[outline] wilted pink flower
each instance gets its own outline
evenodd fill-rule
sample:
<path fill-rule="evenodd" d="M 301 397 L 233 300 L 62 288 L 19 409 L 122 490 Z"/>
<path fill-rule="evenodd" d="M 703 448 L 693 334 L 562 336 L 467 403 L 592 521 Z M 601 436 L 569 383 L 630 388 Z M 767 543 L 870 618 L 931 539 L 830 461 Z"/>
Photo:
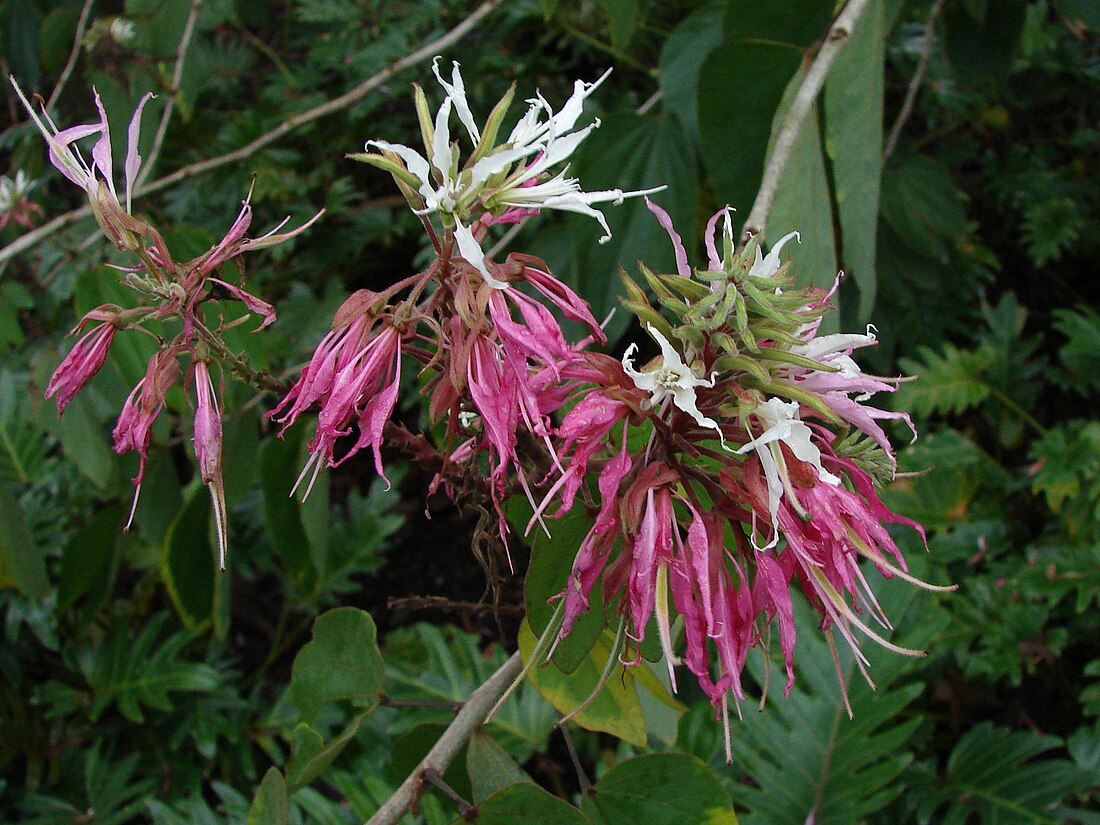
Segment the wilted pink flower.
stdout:
<path fill-rule="evenodd" d="M 201 479 L 210 491 L 218 541 L 219 567 L 224 570 L 228 544 L 228 526 L 222 470 L 222 419 L 206 360 L 198 359 L 193 364 L 196 401 L 194 424 L 193 444 Z"/>
<path fill-rule="evenodd" d="M 156 352 L 149 361 L 146 374 L 133 389 L 124 404 L 117 423 L 113 431 L 114 451 L 120 455 L 128 451 L 138 451 L 140 464 L 138 474 L 132 479 L 136 487 L 127 529 L 132 521 L 140 493 L 151 437 L 151 429 L 164 405 L 165 396 L 179 375 L 179 367 L 176 357 L 178 349 L 172 348 Z"/>
<path fill-rule="evenodd" d="M 138 103 L 127 131 L 127 150 L 124 168 L 124 207 L 115 188 L 110 131 L 106 114 L 98 93 L 93 90 L 95 104 L 100 116 L 99 123 L 81 125 L 59 130 L 45 111 L 38 115 L 13 77 L 9 76 L 12 85 L 34 123 L 48 142 L 50 161 L 64 176 L 85 190 L 94 216 L 106 236 L 120 249 L 132 251 L 140 248 L 142 239 L 149 230 L 148 224 L 132 216 L 132 190 L 142 161 L 138 152 L 141 112 L 153 94 L 145 94 Z M 91 151 L 92 164 L 88 164 L 75 146 L 76 142 L 94 135 L 99 136 Z"/>
<path fill-rule="evenodd" d="M 112 305 L 105 305 L 87 313 L 71 334 L 79 333 L 89 322 L 96 321 L 100 322 L 81 336 L 54 372 L 44 394 L 47 399 L 57 396 L 58 415 L 62 414 L 74 396 L 101 369 L 117 330 L 117 315 L 119 307 Z"/>

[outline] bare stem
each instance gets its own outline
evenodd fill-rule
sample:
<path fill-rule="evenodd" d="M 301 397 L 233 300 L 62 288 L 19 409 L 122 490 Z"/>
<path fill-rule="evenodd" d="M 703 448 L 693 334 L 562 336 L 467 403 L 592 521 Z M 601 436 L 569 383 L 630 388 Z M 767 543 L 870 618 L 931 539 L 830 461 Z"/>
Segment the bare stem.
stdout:
<path fill-rule="evenodd" d="M 804 78 L 776 134 L 772 153 L 764 172 L 762 182 L 741 234 L 741 244 L 753 237 L 763 238 L 778 190 L 801 129 L 821 89 L 836 58 L 847 42 L 858 21 L 868 4 L 868 0 L 848 0 L 830 28 L 825 40 Z"/>
<path fill-rule="evenodd" d="M 436 55 L 464 37 L 478 26 L 484 18 L 499 6 L 504 0 L 487 0 L 464 20 L 445 34 L 393 63 L 339 97 L 289 118 L 271 130 L 242 147 L 222 155 L 196 162 L 135 189 L 135 196 L 148 195 L 217 168 L 242 161 L 296 129 L 317 119 L 347 108 L 387 82 L 398 73 Z M 29 248 L 55 232 L 92 214 L 87 205 L 61 215 L 23 235 L 0 250 L 0 264 Z"/>
<path fill-rule="evenodd" d="M 520 656 L 517 652 L 499 669 L 472 693 L 467 701 L 437 742 L 412 773 L 365 825 L 395 825 L 422 794 L 427 775 L 441 776 L 474 731 L 482 725 L 490 710 L 519 674 L 522 666 Z"/>
<path fill-rule="evenodd" d="M 45 105 L 47 111 L 52 110 L 75 67 L 80 52 L 90 13 L 94 0 L 85 0 L 77 22 L 72 49 L 66 63 L 50 96 Z"/>
<path fill-rule="evenodd" d="M 935 0 L 930 12 L 924 31 L 922 48 L 913 77 L 908 87 L 901 109 L 888 138 L 883 154 L 882 165 L 885 166 L 895 149 L 903 128 L 911 114 L 928 66 L 932 49 L 936 22 L 946 0 Z"/>
<path fill-rule="evenodd" d="M 168 98 L 155 134 L 151 149 L 135 183 L 136 191 L 140 193 L 159 157 L 179 94 L 186 58 L 195 28 L 196 22 L 203 5 L 203 0 L 193 0 L 189 12 L 177 50 L 173 74 L 168 91 Z"/>

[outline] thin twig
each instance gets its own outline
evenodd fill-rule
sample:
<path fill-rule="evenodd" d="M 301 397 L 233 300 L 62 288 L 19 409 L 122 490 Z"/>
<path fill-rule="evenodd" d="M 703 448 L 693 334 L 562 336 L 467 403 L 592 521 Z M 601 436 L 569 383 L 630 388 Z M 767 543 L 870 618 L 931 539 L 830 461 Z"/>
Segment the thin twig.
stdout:
<path fill-rule="evenodd" d="M 519 674 L 522 666 L 520 655 L 516 652 L 500 668 L 472 693 L 462 708 L 434 746 L 397 790 L 368 821 L 367 825 L 395 825 L 418 799 L 423 790 L 426 772 L 435 771 L 436 775 L 442 775 L 475 730 L 481 726 L 490 710 Z"/>
<path fill-rule="evenodd" d="M 559 728 L 563 737 L 567 750 L 575 770 L 582 795 L 588 795 L 593 787 L 582 765 L 571 736 L 568 729 L 565 725 L 561 725 Z"/>
<path fill-rule="evenodd" d="M 445 794 L 457 807 L 460 815 L 464 817 L 473 810 L 473 806 L 468 803 L 453 789 L 445 782 L 440 774 L 433 768 L 429 768 L 423 771 L 423 779 Z"/>
<path fill-rule="evenodd" d="M 52 110 L 75 67 L 80 52 L 90 13 L 94 0 L 85 0 L 77 22 L 72 49 L 66 63 L 50 96 L 45 105 L 47 111 Z"/>
<path fill-rule="evenodd" d="M 160 154 L 179 94 L 186 58 L 199 14 L 203 5 L 203 0 L 193 0 L 177 50 L 173 74 L 168 91 L 168 96 L 150 151 L 135 182 L 135 187 L 139 193 L 152 170 L 155 166 Z"/>
<path fill-rule="evenodd" d="M 469 16 L 444 35 L 391 64 L 343 95 L 307 111 L 291 117 L 273 129 L 242 147 L 219 156 L 196 162 L 136 189 L 133 195 L 140 196 L 151 194 L 201 174 L 229 164 L 237 163 L 280 139 L 288 133 L 315 120 L 351 106 L 404 70 L 436 55 L 464 37 L 479 25 L 483 19 L 500 5 L 504 0 L 487 0 Z M 0 264 L 24 251 L 51 234 L 76 221 L 91 215 L 90 207 L 84 206 L 61 215 L 20 237 L 0 250 Z"/>
<path fill-rule="evenodd" d="M 896 148 L 902 130 L 913 110 L 916 98 L 923 81 L 929 62 L 933 44 L 935 25 L 946 0 L 935 0 L 931 9 L 924 30 L 922 48 L 914 74 L 909 85 L 899 114 L 890 133 L 883 153 L 882 166 L 884 167 Z"/>
<path fill-rule="evenodd" d="M 836 58 L 847 42 L 858 21 L 868 4 L 868 0 L 849 0 L 836 18 L 796 94 L 794 99 L 777 132 L 771 157 L 764 171 L 762 182 L 741 234 L 742 245 L 755 236 L 763 237 L 779 187 L 801 129 L 819 93 Z"/>

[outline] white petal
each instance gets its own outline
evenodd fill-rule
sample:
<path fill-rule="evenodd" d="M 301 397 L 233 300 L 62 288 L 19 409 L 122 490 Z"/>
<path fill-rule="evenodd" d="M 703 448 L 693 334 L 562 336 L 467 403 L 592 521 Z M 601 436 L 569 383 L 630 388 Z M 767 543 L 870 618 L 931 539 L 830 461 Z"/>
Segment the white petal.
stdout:
<path fill-rule="evenodd" d="M 466 95 L 463 81 L 459 69 L 459 62 L 452 61 L 452 83 L 447 83 L 441 76 L 438 68 L 439 56 L 433 60 L 433 71 L 438 81 L 444 88 L 453 104 L 460 121 L 466 129 L 474 146 L 478 144 L 481 136 L 470 109 Z"/>
<path fill-rule="evenodd" d="M 750 270 L 749 275 L 754 277 L 769 278 L 773 277 L 781 266 L 779 255 L 782 248 L 792 237 L 797 238 L 800 243 L 800 234 L 796 231 L 787 234 L 776 243 L 768 254 L 761 259 L 758 246 L 756 260 Z"/>
<path fill-rule="evenodd" d="M 476 268 L 486 282 L 494 289 L 506 289 L 509 285 L 492 277 L 488 270 L 484 255 L 470 228 L 465 226 L 457 220 L 453 235 L 458 245 L 460 255 L 467 261 Z"/>

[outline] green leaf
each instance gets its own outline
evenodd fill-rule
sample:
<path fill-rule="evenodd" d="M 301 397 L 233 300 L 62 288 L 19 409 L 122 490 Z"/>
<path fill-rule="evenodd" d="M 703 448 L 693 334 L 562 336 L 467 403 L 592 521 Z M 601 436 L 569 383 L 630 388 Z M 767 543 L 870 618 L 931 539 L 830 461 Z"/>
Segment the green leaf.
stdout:
<path fill-rule="evenodd" d="M 1066 388 L 1081 395 L 1100 387 L 1100 314 L 1088 306 L 1079 306 L 1072 309 L 1056 309 L 1053 313 L 1053 327 L 1069 340 L 1059 348 L 1059 355 L 1067 374 Z"/>
<path fill-rule="evenodd" d="M 182 651 L 195 636 L 190 632 L 178 632 L 162 638 L 161 631 L 170 614 L 161 611 L 133 639 L 128 625 L 118 621 L 100 646 L 79 651 L 76 658 L 92 691 L 93 699 L 88 711 L 89 718 L 94 722 L 114 702 L 123 716 L 135 723 L 145 722 L 142 705 L 165 711 L 173 707 L 169 694 L 177 691 L 202 693 L 214 690 L 220 683 L 217 672 L 207 664 L 182 659 Z"/>
<path fill-rule="evenodd" d="M 212 620 L 215 596 L 216 564 L 214 558 L 215 552 L 210 539 L 210 495 L 204 486 L 195 486 L 187 497 L 185 505 L 169 527 L 162 553 L 160 567 L 162 577 L 172 602 L 185 626 L 189 628 L 201 626 Z"/>
<path fill-rule="evenodd" d="M 758 42 L 725 44 L 707 54 L 699 74 L 698 97 L 698 116 L 703 162 L 711 180 L 719 203 L 728 203 L 746 217 L 760 183 L 771 135 L 772 123 L 789 82 L 801 63 L 802 51 L 784 44 Z M 691 237 L 682 226 L 679 233 L 684 237 Z"/>
<path fill-rule="evenodd" d="M 58 613 L 69 611 L 85 594 L 91 594 L 89 609 L 86 613 L 91 613 L 108 598 L 110 583 L 114 575 L 119 553 L 119 539 L 124 514 L 120 505 L 115 505 L 98 512 L 75 532 L 66 545 L 62 557 L 60 574 L 58 580 Z"/>
<path fill-rule="evenodd" d="M 795 145 L 786 171 L 778 189 L 766 230 L 767 242 L 772 245 L 789 232 L 800 231 L 801 243 L 790 247 L 799 285 L 810 285 L 828 289 L 834 284 L 838 268 L 833 223 L 832 199 L 827 178 L 816 105 L 803 126 Z M 823 319 L 822 331 L 827 332 L 837 323 L 835 314 Z M 792 92 L 798 86 L 796 77 L 790 88 Z M 786 100 L 780 112 L 786 111 Z M 776 127 L 781 117 L 780 113 L 776 118 Z"/>
<path fill-rule="evenodd" d="M 876 246 L 882 159 L 884 63 L 886 37 L 884 0 L 871 0 L 831 70 L 823 91 L 823 103 L 826 132 L 824 145 L 831 164 L 835 203 L 841 232 L 841 266 L 859 289 L 858 319 L 865 322 L 870 316 L 876 293 Z"/>
<path fill-rule="evenodd" d="M 413 627 L 390 632 L 386 640 L 387 696 L 401 700 L 428 700 L 461 703 L 481 684 L 504 663 L 508 654 L 496 646 L 483 650 L 479 637 L 447 627 L 442 628 L 421 623 Z M 523 683 L 495 714 L 488 727 L 495 740 L 520 764 L 526 762 L 534 751 L 543 749 L 556 722 L 554 711 L 531 685 Z M 453 710 L 445 707 L 436 709 L 424 708 L 414 717 L 415 721 L 431 720 L 443 723 L 453 720 Z"/>
<path fill-rule="evenodd" d="M 31 0 L 8 0 L 0 11 L 0 26 L 5 36 L 4 55 L 11 68 L 12 73 L 16 75 L 28 93 L 32 90 L 37 90 L 40 76 L 39 63 L 39 35 L 42 17 L 37 4 Z"/>
<path fill-rule="evenodd" d="M 273 767 L 267 771 L 258 789 L 248 813 L 247 825 L 286 825 L 289 819 L 290 809 L 287 785 L 279 771 Z"/>
<path fill-rule="evenodd" d="M 661 114 L 610 114 L 576 152 L 575 173 L 588 190 L 638 190 L 666 185 L 668 189 L 651 197 L 669 212 L 683 238 L 694 238 L 698 191 L 694 162 L 679 121 Z M 602 231 L 592 219 L 569 216 L 566 221 L 572 237 L 573 269 L 570 280 L 580 295 L 591 303 L 595 317 L 602 318 L 619 303 L 621 280 L 613 275 L 621 265 L 631 270 L 639 259 L 656 271 L 674 271 L 674 253 L 666 235 L 662 232 L 641 198 L 633 198 L 620 205 L 603 209 L 613 236 L 609 242 L 599 243 Z M 623 332 L 630 321 L 627 313 L 619 312 L 613 317 L 607 332 L 612 339 Z"/>
<path fill-rule="evenodd" d="M 537 523 L 533 528 L 529 540 L 532 554 L 524 585 L 524 598 L 528 621 L 536 634 L 540 636 L 550 621 L 554 609 L 548 600 L 561 593 L 567 585 L 577 549 L 592 526 L 593 520 L 583 506 L 577 506 L 560 519 L 545 519 L 552 536 L 548 536 Z M 597 582 L 589 610 L 578 617 L 570 634 L 558 643 L 552 660 L 563 673 L 572 673 L 582 663 L 606 626 L 605 614 Z M 516 495 L 509 504 L 509 517 L 518 530 L 524 529 L 533 511 L 525 498 Z"/>
<path fill-rule="evenodd" d="M 937 413 L 957 415 L 983 402 L 991 391 L 983 373 L 994 361 L 996 354 L 991 348 L 984 346 L 972 351 L 961 350 L 950 344 L 944 344 L 942 355 L 927 347 L 920 347 L 918 351 L 921 361 L 902 357 L 899 363 L 905 372 L 919 379 L 901 386 L 894 398 L 894 408 L 907 410 L 918 416 L 930 416 Z"/>
<path fill-rule="evenodd" d="M 369 715 L 369 711 L 353 718 L 350 724 L 336 737 L 326 744 L 322 736 L 307 724 L 301 723 L 296 726 L 290 735 L 291 757 L 286 766 L 286 782 L 291 792 L 310 783 L 324 772 L 356 734 L 365 718 Z"/>
<path fill-rule="evenodd" d="M 897 684 L 914 666 L 914 659 L 882 649 L 866 639 L 862 647 L 871 664 L 868 670 L 878 689 L 873 691 L 860 674 L 842 639 L 837 636 L 843 678 L 854 718 L 847 718 L 837 672 L 817 616 L 802 599 L 796 599 L 797 645 L 796 683 L 787 697 L 775 695 L 762 713 L 748 707 L 742 719 L 730 719 L 733 763 L 744 779 L 727 785 L 735 802 L 750 811 L 742 819 L 746 825 L 804 825 L 811 816 L 817 825 L 856 825 L 904 790 L 898 779 L 913 756 L 905 747 L 921 720 L 905 713 L 905 709 L 922 690 L 920 682 Z M 868 569 L 870 582 L 887 617 L 905 633 L 893 635 L 892 642 L 914 649 L 921 649 L 946 628 L 947 619 L 926 593 L 897 578 L 885 581 Z M 710 705 L 702 705 L 686 722 L 703 722 L 711 738 L 709 745 L 697 740 L 693 751 L 719 765 L 725 759 Z M 922 556 L 911 557 L 911 572 L 919 578 L 927 567 Z M 765 677 L 755 657 L 750 657 L 750 667 L 759 685 Z M 781 664 L 774 661 L 771 682 L 778 694 Z"/>
<path fill-rule="evenodd" d="M 833 3 L 816 0 L 774 0 L 765 4 L 750 0 L 727 0 L 724 27 L 727 40 L 767 40 L 806 49 L 824 35 L 833 13 Z"/>
<path fill-rule="evenodd" d="M 621 52 L 626 50 L 638 26 L 639 18 L 639 0 L 598 0 L 607 15 L 609 22 L 612 48 Z"/>
<path fill-rule="evenodd" d="M 1066 759 L 1040 756 L 1063 746 L 1062 740 L 1053 736 L 1040 736 L 1030 732 L 1014 732 L 986 721 L 969 730 L 959 741 L 951 753 L 945 775 L 931 788 L 921 790 L 918 809 L 923 821 L 964 822 L 975 816 L 978 821 L 992 825 L 1015 823 L 1033 823 L 1037 825 L 1054 825 L 1074 820 L 1073 812 L 1059 805 L 1073 794 L 1088 789 L 1096 777 Z"/>
<path fill-rule="evenodd" d="M 389 751 L 390 760 L 386 770 L 386 776 L 397 786 L 414 772 L 448 727 L 444 723 L 429 722 L 417 724 L 394 741 Z M 461 798 L 468 799 L 473 795 L 471 783 L 472 779 L 465 769 L 466 755 L 464 746 L 444 772 L 443 779 Z"/>
<path fill-rule="evenodd" d="M 925 156 L 909 156 L 901 159 L 887 169 L 882 177 L 881 206 L 882 218 L 910 248 L 926 256 L 946 263 L 950 253 L 967 231 L 966 217 L 963 208 L 966 197 L 953 183 L 949 169 L 939 161 Z"/>
<path fill-rule="evenodd" d="M 640 756 L 620 763 L 605 774 L 596 785 L 592 793 L 582 798 L 582 809 L 595 825 L 632 825 L 643 822 L 649 825 L 678 825 L 689 822 L 701 825 L 736 825 L 738 821 L 729 797 L 712 771 L 698 757 L 677 753 L 665 753 Z"/>
<path fill-rule="evenodd" d="M 723 42 L 722 22 L 725 11 L 723 3 L 716 3 L 697 10 L 682 21 L 668 36 L 662 48 L 658 70 L 661 93 L 661 104 L 664 110 L 677 116 L 693 144 L 699 144 L 698 100 L 700 73 L 705 56 Z"/>
<path fill-rule="evenodd" d="M 645 723 L 631 669 L 618 664 L 599 693 L 585 709 L 572 718 L 585 729 L 609 733 L 639 747 L 645 747 L 647 739 Z M 532 668 L 527 678 L 550 703 L 562 714 L 571 713 L 590 697 L 599 684 L 599 680 L 612 653 L 611 634 L 607 632 L 589 651 L 587 658 L 572 674 L 567 675 L 561 672 L 553 662 Z M 526 662 L 538 641 L 525 620 L 520 631 L 519 646 Z"/>
<path fill-rule="evenodd" d="M 474 732 L 467 744 L 466 765 L 471 787 L 472 800 L 475 805 L 480 804 L 493 794 L 513 784 L 533 781 L 522 770 L 511 757 L 490 735 L 479 729 Z"/>
<path fill-rule="evenodd" d="M 347 607 L 329 610 L 314 621 L 312 640 L 299 651 L 293 663 L 289 697 L 301 713 L 303 721 L 312 723 L 325 703 L 340 700 L 350 700 L 355 707 L 373 708 L 377 705 L 384 681 L 384 664 L 377 646 L 375 624 L 369 614 L 356 608 Z"/>
<path fill-rule="evenodd" d="M 0 496 L 0 588 L 13 587 L 29 597 L 39 599 L 48 595 L 50 585 L 46 569 L 44 556 L 27 526 L 22 510 L 17 500 L 5 495 Z"/>
<path fill-rule="evenodd" d="M 55 410 L 48 408 L 43 414 L 47 417 L 45 425 L 50 427 L 60 442 L 65 453 L 94 485 L 102 491 L 111 490 L 118 477 L 118 462 L 103 436 L 102 425 L 104 419 L 97 408 L 96 400 L 100 400 L 94 387 L 86 387 L 75 396 L 67 407 L 64 415 L 59 418 L 55 417 Z"/>
<path fill-rule="evenodd" d="M 484 825 L 516 825 L 520 823 L 527 825 L 588 825 L 589 821 L 579 810 L 560 799 L 551 795 L 532 783 L 524 782 L 507 787 L 490 797 L 477 808 L 471 819 L 459 817 L 451 821 L 451 825 L 472 821 Z"/>
<path fill-rule="evenodd" d="M 266 527 L 276 552 L 296 590 L 305 590 L 314 575 L 309 542 L 302 523 L 301 507 L 298 501 L 290 495 L 290 490 L 301 469 L 299 465 L 302 427 L 290 429 L 285 438 L 270 438 L 265 440 L 260 451 L 261 479 Z"/>
<path fill-rule="evenodd" d="M 943 28 L 946 53 L 960 83 L 966 85 L 999 83 L 1008 77 L 1026 18 L 1027 4 L 1021 0 L 998 0 L 994 13 L 984 13 L 979 18 L 969 13 L 958 3 L 946 8 L 943 17 Z"/>

